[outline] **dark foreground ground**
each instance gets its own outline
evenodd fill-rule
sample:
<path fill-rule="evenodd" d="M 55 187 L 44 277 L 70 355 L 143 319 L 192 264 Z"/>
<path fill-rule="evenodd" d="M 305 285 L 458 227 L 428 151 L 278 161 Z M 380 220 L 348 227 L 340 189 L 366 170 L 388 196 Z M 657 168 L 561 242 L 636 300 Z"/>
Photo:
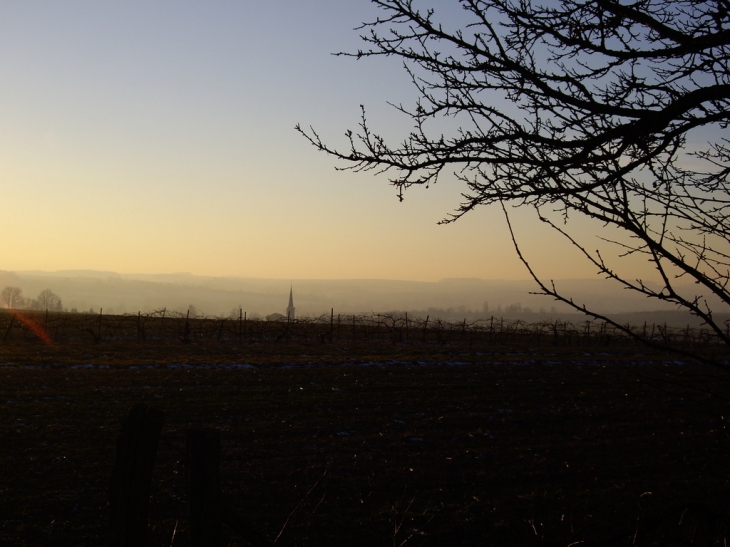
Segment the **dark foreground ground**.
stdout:
<path fill-rule="evenodd" d="M 186 431 L 192 427 L 217 427 L 222 433 L 224 502 L 279 545 L 523 545 L 726 545 L 730 509 L 728 451 L 730 377 L 713 370 L 624 347 L 609 354 L 599 348 L 448 348 L 433 346 L 247 346 L 132 342 L 74 346 L 0 345 L 0 545 L 102 545 L 109 482 L 120 425 L 132 404 L 141 402 L 164 410 L 165 422 L 155 471 L 150 513 L 153 546 L 187 546 L 184 451 Z M 228 529 L 228 546 L 247 544 Z"/>

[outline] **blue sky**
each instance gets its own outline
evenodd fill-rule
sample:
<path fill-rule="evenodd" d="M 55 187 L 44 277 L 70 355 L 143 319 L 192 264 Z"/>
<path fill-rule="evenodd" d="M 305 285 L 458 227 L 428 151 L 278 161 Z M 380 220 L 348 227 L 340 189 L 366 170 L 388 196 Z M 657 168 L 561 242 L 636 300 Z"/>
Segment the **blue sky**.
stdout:
<path fill-rule="evenodd" d="M 0 4 L 0 174 L 3 246 L 0 270 L 100 269 L 129 273 L 190 272 L 203 275 L 289 278 L 373 278 L 435 280 L 447 277 L 527 278 L 509 242 L 501 210 L 480 209 L 451 226 L 435 224 L 458 205 L 461 188 L 448 176 L 430 190 L 412 190 L 400 204 L 385 177 L 334 171 L 335 161 L 317 152 L 294 130 L 295 124 L 312 125 L 330 142 L 342 142 L 344 131 L 357 125 L 360 104 L 367 106 L 371 123 L 386 136 L 403 137 L 411 125 L 386 102 L 411 104 L 416 96 L 398 60 L 356 60 L 330 55 L 338 51 L 354 51 L 362 45 L 354 28 L 380 12 L 366 0 L 280 0 L 267 2 L 113 1 L 29 2 Z M 593 273 L 525 212 L 517 213 L 519 233 L 532 260 L 552 277 L 587 277 Z M 447 22 L 459 22 L 453 3 L 437 3 Z"/>

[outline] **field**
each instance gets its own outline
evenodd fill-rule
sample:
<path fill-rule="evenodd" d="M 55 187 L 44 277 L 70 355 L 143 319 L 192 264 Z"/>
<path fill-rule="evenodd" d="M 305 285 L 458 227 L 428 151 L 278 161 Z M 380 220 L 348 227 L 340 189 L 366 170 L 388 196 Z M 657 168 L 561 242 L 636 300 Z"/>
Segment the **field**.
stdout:
<path fill-rule="evenodd" d="M 16 335 L 0 346 L 0 405 L 2 409 L 0 467 L 0 545 L 103 545 L 110 476 L 121 423 L 133 404 L 144 403 L 165 411 L 165 421 L 154 473 L 150 511 L 151 546 L 187 545 L 185 434 L 192 427 L 216 427 L 222 435 L 221 480 L 225 505 L 279 545 L 656 545 L 663 544 L 726 545 L 729 511 L 728 436 L 730 377 L 718 371 L 630 345 L 551 345 L 549 339 L 537 344 L 504 345 L 479 341 L 443 343 L 374 338 L 369 340 L 216 340 L 70 340 L 50 346 Z M 245 540 L 226 527 L 226 545 L 246 545 Z"/>

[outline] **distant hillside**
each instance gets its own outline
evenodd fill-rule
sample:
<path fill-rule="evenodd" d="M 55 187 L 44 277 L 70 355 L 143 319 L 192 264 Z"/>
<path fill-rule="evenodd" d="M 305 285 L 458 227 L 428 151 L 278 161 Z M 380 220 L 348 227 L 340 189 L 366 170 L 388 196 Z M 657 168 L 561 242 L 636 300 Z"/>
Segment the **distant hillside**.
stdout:
<path fill-rule="evenodd" d="M 201 277 L 188 273 L 158 274 L 123 274 L 85 270 L 54 272 L 26 271 L 0 272 L 0 288 L 7 285 L 20 285 L 26 297 L 35 297 L 42 290 L 49 288 L 60 296 L 66 309 L 86 310 L 103 308 L 107 313 L 144 312 L 165 308 L 169 310 L 185 311 L 192 304 L 200 314 L 226 315 L 240 306 L 249 314 L 267 315 L 276 312 L 282 313 L 287 304 L 290 281 L 273 279 Z M 528 294 L 536 288 L 532 281 L 485 280 L 471 278 L 467 279 L 446 279 L 436 282 L 422 282 L 399 280 L 292 280 L 297 315 L 318 315 L 334 309 L 336 313 L 351 313 L 401 311 L 449 314 L 456 317 L 501 315 L 522 317 L 554 315 L 569 312 L 569 308 L 545 297 Z M 673 308 L 646 299 L 601 279 L 556 280 L 557 286 L 570 294 L 577 301 L 605 313 L 616 314 L 652 311 L 672 312 Z"/>

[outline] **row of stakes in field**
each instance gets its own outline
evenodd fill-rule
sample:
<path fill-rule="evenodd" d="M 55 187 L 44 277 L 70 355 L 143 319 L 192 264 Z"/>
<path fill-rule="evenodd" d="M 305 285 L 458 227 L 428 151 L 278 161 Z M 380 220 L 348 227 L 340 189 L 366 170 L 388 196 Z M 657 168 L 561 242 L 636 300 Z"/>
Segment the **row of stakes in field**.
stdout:
<path fill-rule="evenodd" d="M 689 346 L 704 347 L 719 342 L 718 337 L 705 328 L 674 328 L 662 325 L 644 323 L 643 328 L 626 326 L 625 332 L 603 322 L 572 323 L 556 320 L 533 323 L 494 317 L 472 321 L 453 322 L 429 318 L 409 318 L 408 314 L 381 314 L 341 316 L 332 311 L 324 316 L 281 321 L 269 321 L 247 318 L 242 309 L 238 318 L 194 317 L 189 315 L 166 316 L 166 310 L 149 314 L 104 315 L 101 309 L 97 315 L 41 312 L 15 312 L 10 316 L 1 342 L 7 342 L 15 329 L 23 331 L 22 339 L 41 339 L 50 342 L 69 339 L 71 330 L 91 337 L 94 343 L 109 340 L 177 339 L 185 343 L 197 340 L 238 341 L 284 341 L 296 338 L 305 341 L 333 342 L 337 340 L 388 341 L 411 343 L 433 341 L 442 344 L 450 342 L 489 343 L 526 341 L 556 345 L 605 345 L 632 340 L 627 331 L 633 332 L 636 338 L 670 346 Z M 730 337 L 730 321 L 726 327 Z"/>
<path fill-rule="evenodd" d="M 130 411 L 124 423 L 118 440 L 109 493 L 108 544 L 112 547 L 140 547 L 148 544 L 148 511 L 153 471 L 164 418 L 163 411 L 138 403 Z M 187 434 L 187 468 L 188 522 L 189 544 L 193 547 L 216 547 L 222 544 L 222 527 L 224 523 L 254 547 L 265 547 L 273 545 L 265 536 L 224 504 L 221 499 L 220 478 L 220 432 L 215 429 L 190 429 Z"/>

